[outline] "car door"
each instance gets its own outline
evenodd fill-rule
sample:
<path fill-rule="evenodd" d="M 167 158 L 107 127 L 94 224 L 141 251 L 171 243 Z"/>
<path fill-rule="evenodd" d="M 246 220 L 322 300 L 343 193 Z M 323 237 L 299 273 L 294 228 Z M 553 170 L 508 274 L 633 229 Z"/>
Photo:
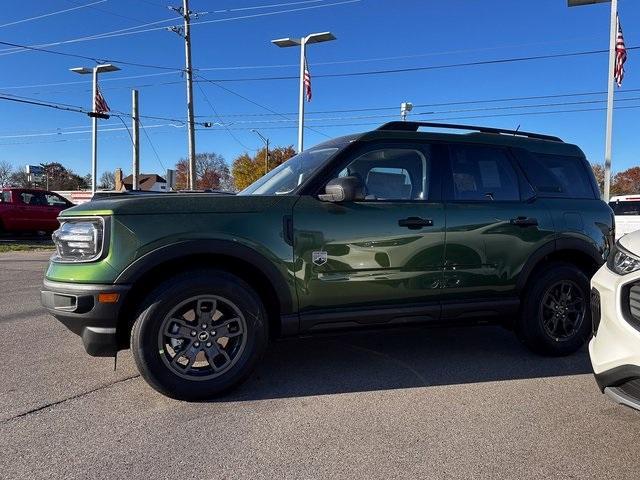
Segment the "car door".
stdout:
<path fill-rule="evenodd" d="M 443 147 L 429 145 L 385 142 L 352 149 L 336 166 L 330 178 L 349 175 L 359 177 L 365 187 L 366 197 L 358 201 L 334 203 L 319 200 L 317 194 L 301 196 L 293 210 L 295 273 L 302 330 L 316 329 L 340 323 L 352 325 L 439 318 L 439 290 L 442 280 L 445 222 L 438 171 Z"/>
<path fill-rule="evenodd" d="M 479 145 L 451 145 L 450 150 L 450 159 L 444 187 L 447 216 L 446 247 L 443 292 L 443 316 L 449 305 L 461 302 L 491 300 L 496 301 L 514 299 L 517 277 L 531 254 L 555 238 L 554 227 L 550 213 L 535 197 L 533 190 L 526 181 L 508 148 Z"/>

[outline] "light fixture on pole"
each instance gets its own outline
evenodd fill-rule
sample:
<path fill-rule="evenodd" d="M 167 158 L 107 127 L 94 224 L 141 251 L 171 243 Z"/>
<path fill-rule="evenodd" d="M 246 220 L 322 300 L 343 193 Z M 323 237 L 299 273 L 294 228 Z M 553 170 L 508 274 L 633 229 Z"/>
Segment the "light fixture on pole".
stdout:
<path fill-rule="evenodd" d="M 269 158 L 269 139 L 263 136 L 258 130 L 254 129 L 250 130 L 261 138 L 260 139 L 265 143 L 266 152 L 265 153 L 265 176 L 268 172 Z"/>
<path fill-rule="evenodd" d="M 612 156 L 613 111 L 614 103 L 614 76 L 616 49 L 617 25 L 617 8 L 618 0 L 568 0 L 568 7 L 582 6 L 599 3 L 611 2 L 611 15 L 609 53 L 609 66 L 608 79 L 607 102 L 606 124 L 605 147 L 604 186 L 603 198 L 605 202 L 609 202 L 610 194 L 611 164 Z"/>
<path fill-rule="evenodd" d="M 402 102 L 400 107 L 401 119 L 402 121 L 406 121 L 407 114 L 412 111 L 414 105 L 410 102 Z"/>
<path fill-rule="evenodd" d="M 71 68 L 70 71 L 80 74 L 92 74 L 93 80 L 91 111 L 88 115 L 92 117 L 92 173 L 91 192 L 95 194 L 97 182 L 97 121 L 99 117 L 104 118 L 96 110 L 96 103 L 98 83 L 98 74 L 101 73 L 112 72 L 120 70 L 117 66 L 110 64 L 100 64 L 93 67 L 83 67 Z"/>
<path fill-rule="evenodd" d="M 319 33 L 313 33 L 301 38 L 284 38 L 272 40 L 272 43 L 281 48 L 300 46 L 301 53 L 300 56 L 300 74 L 299 97 L 298 139 L 298 153 L 302 152 L 304 147 L 304 107 L 305 93 L 304 80 L 306 60 L 306 45 L 336 40 L 336 37 L 330 32 L 323 32 Z"/>

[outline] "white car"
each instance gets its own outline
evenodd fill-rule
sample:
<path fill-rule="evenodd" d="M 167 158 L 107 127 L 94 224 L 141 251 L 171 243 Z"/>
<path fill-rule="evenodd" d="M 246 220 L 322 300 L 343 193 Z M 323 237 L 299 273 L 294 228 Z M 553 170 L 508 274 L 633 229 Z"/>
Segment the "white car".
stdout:
<path fill-rule="evenodd" d="M 597 383 L 601 390 L 618 403 L 640 410 L 640 230 L 621 237 L 609 255 L 607 264 L 602 266 L 592 279 L 591 304 L 593 327 L 593 337 L 589 345 L 589 352 Z"/>
<path fill-rule="evenodd" d="M 611 197 L 609 204 L 615 214 L 616 238 L 619 238 L 629 233 L 640 230 L 640 195 L 626 195 Z"/>

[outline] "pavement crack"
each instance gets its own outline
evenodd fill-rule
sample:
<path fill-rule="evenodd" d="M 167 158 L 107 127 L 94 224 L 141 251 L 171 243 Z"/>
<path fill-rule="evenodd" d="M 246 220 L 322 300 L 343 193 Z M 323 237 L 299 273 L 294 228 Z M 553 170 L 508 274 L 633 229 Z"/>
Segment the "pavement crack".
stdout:
<path fill-rule="evenodd" d="M 133 379 L 140 377 L 140 375 L 136 374 L 105 385 L 102 385 L 93 389 L 56 401 L 44 405 L 24 412 L 0 421 L 0 425 L 3 425 L 9 422 L 38 412 L 67 402 L 73 400 L 89 395 L 96 392 Z"/>

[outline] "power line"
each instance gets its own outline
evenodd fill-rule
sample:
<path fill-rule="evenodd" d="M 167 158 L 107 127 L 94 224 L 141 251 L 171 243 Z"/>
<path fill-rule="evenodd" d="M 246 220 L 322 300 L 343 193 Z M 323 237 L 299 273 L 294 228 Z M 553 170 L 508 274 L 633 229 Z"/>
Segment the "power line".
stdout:
<path fill-rule="evenodd" d="M 155 156 L 161 167 L 163 171 L 166 171 L 166 169 L 149 135 L 145 127 L 140 119 L 138 119 L 139 122 L 143 132 L 147 140 L 153 151 Z"/>
<path fill-rule="evenodd" d="M 132 35 L 156 31 L 164 30 L 168 27 L 163 27 L 143 28 L 148 26 L 157 25 L 163 23 L 170 23 L 175 22 L 175 18 L 170 18 L 136 26 L 72 39 L 52 42 L 34 45 L 31 47 L 49 47 L 95 40 Z M 322 4 L 283 10 L 253 14 L 199 22 L 193 22 L 192 25 L 198 25 L 248 19 L 276 15 L 329 7 L 359 2 L 362 0 L 343 0 L 338 2 Z M 25 51 L 24 49 L 12 48 L 0 50 L 0 56 L 9 55 Z"/>
<path fill-rule="evenodd" d="M 257 149 L 253 149 L 247 146 L 242 142 L 229 130 L 227 126 L 220 117 L 212 103 L 209 99 L 201 85 L 198 84 L 197 86 L 208 104 L 215 115 L 219 119 L 221 127 L 222 125 L 228 133 L 240 146 L 246 150 L 257 151 Z"/>
<path fill-rule="evenodd" d="M 24 19 L 20 20 L 14 21 L 0 25 L 0 28 L 19 24 L 36 20 L 76 10 L 93 6 L 94 5 L 106 2 L 108 0 L 99 0 L 88 4 L 76 6 L 74 7 L 56 11 Z"/>
<path fill-rule="evenodd" d="M 218 84 L 214 81 L 206 78 L 201 75 L 197 74 L 196 76 L 207 82 L 212 84 L 225 91 L 259 107 L 268 111 L 271 113 L 278 115 L 288 120 L 290 120 L 287 116 L 276 111 L 268 107 L 246 97 L 228 88 Z M 305 128 L 328 138 L 331 138 L 322 132 L 315 130 L 311 127 L 305 127 Z"/>
<path fill-rule="evenodd" d="M 98 64 L 105 63 L 117 63 L 125 65 L 140 67 L 175 71 L 176 72 L 183 72 L 181 68 L 154 65 L 145 64 L 113 59 L 106 59 L 62 52 L 36 47 L 22 45 L 4 41 L 0 41 L 0 45 L 6 45 L 23 48 L 24 49 L 62 56 L 77 58 L 93 61 Z"/>

